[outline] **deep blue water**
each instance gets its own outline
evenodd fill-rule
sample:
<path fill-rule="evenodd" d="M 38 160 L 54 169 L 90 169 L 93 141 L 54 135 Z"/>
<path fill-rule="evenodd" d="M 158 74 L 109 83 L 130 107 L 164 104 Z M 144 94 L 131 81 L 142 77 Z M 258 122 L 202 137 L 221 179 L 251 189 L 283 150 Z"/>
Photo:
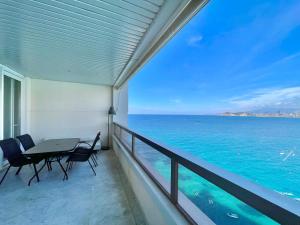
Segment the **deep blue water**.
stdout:
<path fill-rule="evenodd" d="M 129 127 L 139 133 L 169 146 L 180 149 L 198 158 L 203 159 L 217 166 L 245 177 L 270 189 L 299 201 L 300 194 L 300 119 L 282 118 L 227 117 L 217 116 L 137 115 L 129 115 Z M 179 186 L 181 191 L 210 217 L 217 224 L 273 224 L 275 223 L 223 191 L 192 173 L 184 168 L 180 168 L 180 179 Z M 167 180 L 169 179 L 169 160 L 149 150 L 147 158 L 158 173 Z"/>

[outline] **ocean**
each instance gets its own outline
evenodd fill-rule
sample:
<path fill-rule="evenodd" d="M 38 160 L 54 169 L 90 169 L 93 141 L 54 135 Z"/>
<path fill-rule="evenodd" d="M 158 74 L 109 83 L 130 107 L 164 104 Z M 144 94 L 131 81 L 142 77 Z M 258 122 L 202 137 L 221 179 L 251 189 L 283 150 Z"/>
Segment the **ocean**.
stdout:
<path fill-rule="evenodd" d="M 197 158 L 202 159 L 219 167 L 244 177 L 254 182 L 288 197 L 300 201 L 300 119 L 286 118 L 227 117 L 221 116 L 196 116 L 174 115 L 129 115 L 129 128 L 144 136 L 173 148 L 179 149 Z M 276 224 L 275 222 L 238 200 L 232 196 L 183 167 L 179 167 L 179 190 L 204 212 L 217 224 L 234 225 L 262 224 L 267 225 Z M 140 150 L 138 154 L 144 160 L 167 182 L 170 180 L 169 160 L 160 154 L 153 151 L 144 152 Z"/>

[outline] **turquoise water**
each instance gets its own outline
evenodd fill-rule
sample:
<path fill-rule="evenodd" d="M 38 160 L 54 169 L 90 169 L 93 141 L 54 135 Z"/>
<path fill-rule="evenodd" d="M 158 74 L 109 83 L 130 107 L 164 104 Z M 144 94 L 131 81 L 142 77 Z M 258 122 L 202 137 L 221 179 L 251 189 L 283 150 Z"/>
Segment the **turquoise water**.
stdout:
<path fill-rule="evenodd" d="M 227 170 L 245 177 L 272 190 L 276 191 L 285 196 L 300 200 L 300 119 L 280 118 L 231 117 L 211 116 L 173 116 L 151 115 L 129 115 L 129 127 L 137 132 L 171 147 L 178 148 L 196 157 L 207 161 Z M 206 181 L 200 178 L 185 168 L 180 168 L 179 177 L 179 188 L 189 199 L 206 213 L 216 224 L 276 224 L 273 221 Z M 165 158 L 148 151 L 145 157 L 157 172 L 167 181 L 169 180 L 169 161 Z"/>

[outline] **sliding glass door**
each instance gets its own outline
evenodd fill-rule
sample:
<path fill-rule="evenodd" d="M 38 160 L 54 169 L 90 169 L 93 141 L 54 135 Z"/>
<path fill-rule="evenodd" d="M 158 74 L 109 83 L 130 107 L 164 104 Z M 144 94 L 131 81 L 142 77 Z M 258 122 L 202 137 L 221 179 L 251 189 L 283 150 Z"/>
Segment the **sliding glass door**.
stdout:
<path fill-rule="evenodd" d="M 4 119 L 4 124 L 3 129 L 4 139 L 17 136 L 20 134 L 21 114 L 21 82 L 17 80 L 10 77 L 4 75 L 4 80 L 3 84 L 4 88 L 4 115 L 3 113 Z"/>

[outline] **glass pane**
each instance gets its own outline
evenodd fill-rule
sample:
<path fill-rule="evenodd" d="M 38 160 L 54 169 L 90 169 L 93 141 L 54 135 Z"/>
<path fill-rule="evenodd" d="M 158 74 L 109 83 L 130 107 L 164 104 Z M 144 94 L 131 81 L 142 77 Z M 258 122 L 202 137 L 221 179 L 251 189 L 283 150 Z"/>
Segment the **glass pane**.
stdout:
<path fill-rule="evenodd" d="M 131 148 L 132 144 L 132 135 L 130 134 L 126 131 L 122 129 L 121 132 L 121 136 L 120 138 L 123 144 L 127 146 L 129 149 L 129 150 L 133 149 Z"/>
<path fill-rule="evenodd" d="M 135 155 L 138 160 L 142 162 L 142 163 L 159 182 L 164 188 L 166 191 L 170 193 L 170 188 L 171 164 L 171 160 L 150 146 L 144 143 L 138 139 L 136 137 L 135 142 Z"/>
<path fill-rule="evenodd" d="M 12 119 L 13 121 L 12 114 L 12 79 L 6 76 L 4 76 L 4 113 L 3 117 L 4 121 L 4 126 L 3 131 L 4 135 L 4 139 L 12 137 Z"/>
<path fill-rule="evenodd" d="M 179 166 L 179 189 L 181 193 L 178 197 L 179 204 L 189 213 L 189 208 L 186 207 L 186 198 L 188 199 L 209 217 L 214 223 L 222 225 L 272 225 L 279 224 L 274 221 L 236 198 L 228 193 L 189 170 L 183 166 Z"/>
<path fill-rule="evenodd" d="M 13 84 L 14 89 L 13 100 L 13 121 L 13 137 L 20 135 L 21 116 L 20 114 L 21 108 L 21 82 L 16 80 L 13 80 L 14 86 Z"/>
<path fill-rule="evenodd" d="M 4 113 L 3 117 L 4 121 L 4 129 L 3 127 L 4 138 L 16 137 L 16 136 L 20 135 L 21 109 L 21 82 L 17 80 L 11 78 L 7 76 L 4 76 Z"/>
<path fill-rule="evenodd" d="M 120 129 L 117 125 L 114 125 L 114 134 L 118 137 L 119 137 Z"/>

